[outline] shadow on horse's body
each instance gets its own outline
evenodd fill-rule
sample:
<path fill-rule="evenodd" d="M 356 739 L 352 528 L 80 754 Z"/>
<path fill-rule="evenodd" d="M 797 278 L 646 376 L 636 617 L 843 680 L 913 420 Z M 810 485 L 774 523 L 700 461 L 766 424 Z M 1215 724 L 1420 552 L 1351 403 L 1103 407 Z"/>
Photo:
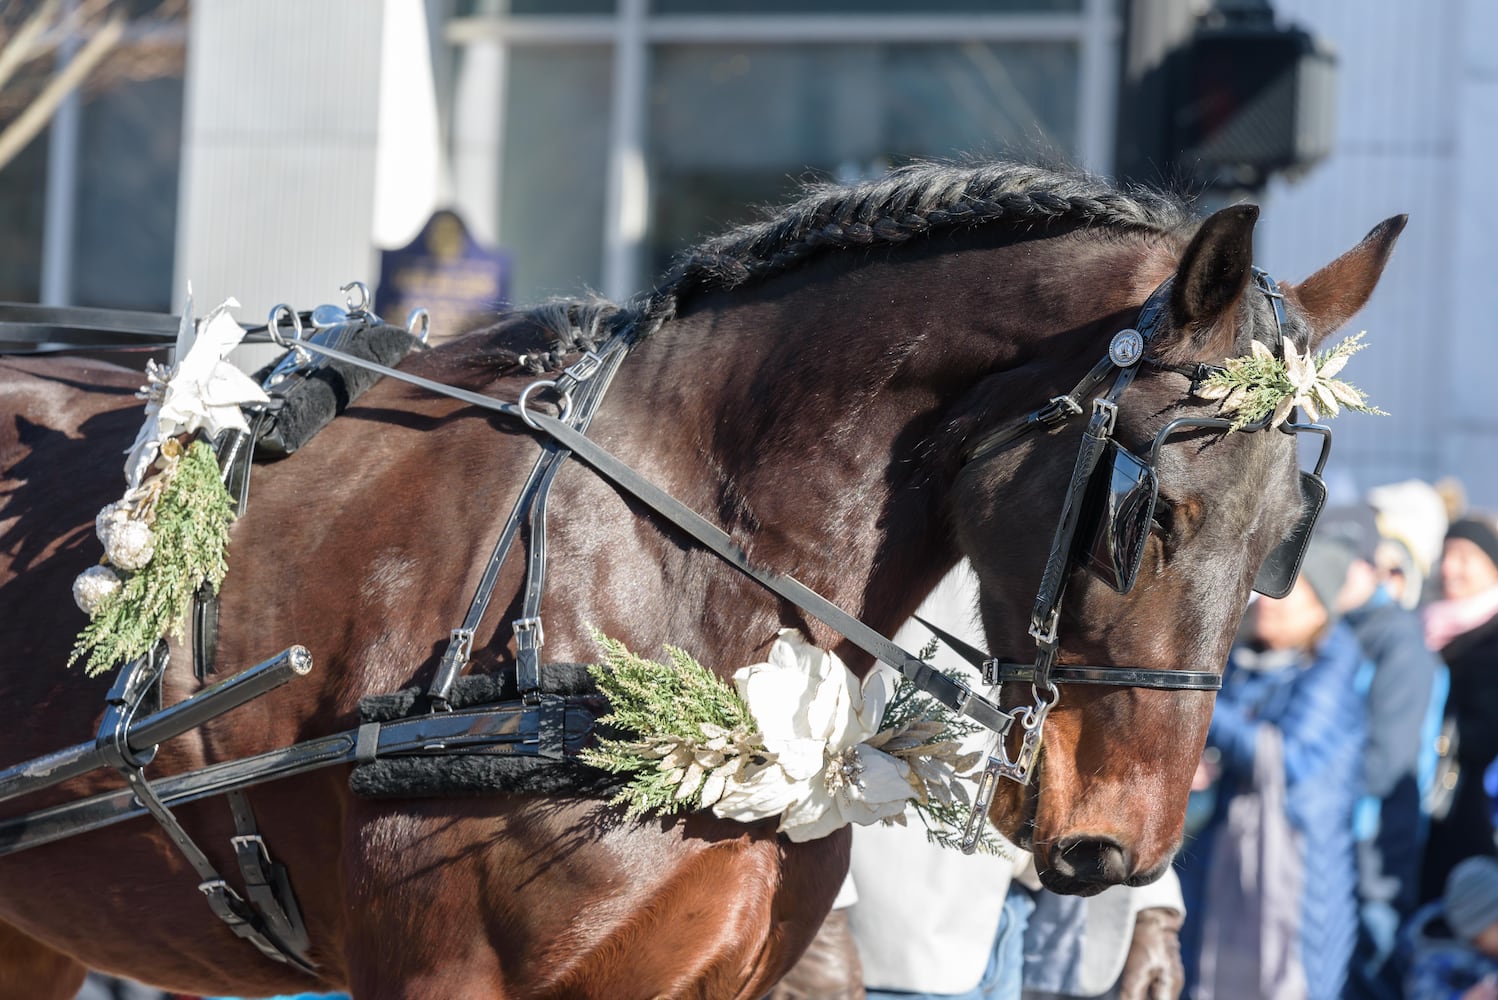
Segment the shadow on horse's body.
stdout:
<path fill-rule="evenodd" d="M 1241 355 L 1272 320 L 1263 296 L 1247 295 L 1254 209 L 1228 209 L 1198 226 L 1164 198 L 1124 195 L 1087 179 L 1004 164 L 968 169 L 923 167 L 850 190 L 817 192 L 777 220 L 709 243 L 676 270 L 649 306 L 660 327 L 628 357 L 589 434 L 643 475 L 726 528 L 757 563 L 794 576 L 889 635 L 949 567 L 966 554 L 982 581 L 981 612 L 993 653 L 1027 658 L 1026 619 L 1075 454 L 1077 428 L 1034 435 L 981 464 L 962 466 L 962 443 L 1074 385 L 1159 283 L 1175 275 L 1167 326 L 1152 351 L 1177 363 Z M 371 801 L 350 796 L 342 767 L 251 789 L 261 833 L 294 880 L 325 985 L 367 998 L 759 996 L 792 964 L 828 910 L 846 866 L 849 832 L 802 844 L 709 816 L 625 823 L 601 802 L 561 797 Z M 314 653 L 314 673 L 163 746 L 151 774 L 170 774 L 351 727 L 360 697 L 427 682 L 537 451 L 534 437 L 512 421 L 387 379 L 294 456 L 256 469 L 250 508 L 234 529 L 214 681 L 299 642 Z M 137 374 L 88 361 L 0 361 L 0 766 L 52 751 L 92 733 L 109 681 L 61 668 L 82 618 L 68 599 L 72 577 L 99 557 L 92 516 L 119 493 L 122 453 L 141 419 Z M 307 978 L 263 958 L 210 916 L 193 873 L 151 820 L 142 819 L 0 859 L 0 995 L 68 998 L 87 965 L 194 993 L 305 990 Z M 1290 438 L 1277 434 L 1199 434 L 1167 447 L 1161 461 L 1161 511 L 1138 587 L 1125 596 L 1077 576 L 1063 624 L 1063 661 L 1214 670 L 1222 663 L 1259 561 L 1296 516 L 1296 462 Z M 1155 878 L 1171 860 L 1212 702 L 1204 692 L 1071 688 L 1052 714 L 1036 779 L 1002 787 L 990 815 L 1009 837 L 1030 848 L 1052 887 L 1078 893 Z M 646 513 L 576 461 L 564 467 L 551 499 L 546 659 L 590 660 L 589 625 L 644 652 L 677 643 L 723 674 L 761 657 L 781 626 L 799 625 L 824 646 L 840 639 Z M 405 369 L 514 400 L 531 379 L 511 362 L 562 335 L 534 311 L 409 361 Z M 1294 342 L 1319 342 L 1367 299 L 1402 223 L 1394 220 L 1290 294 Z M 1145 369 L 1121 406 L 1119 438 L 1135 448 L 1174 415 L 1211 412 L 1176 374 Z M 511 556 L 475 648 L 475 671 L 506 669 L 524 562 Z M 179 807 L 179 818 L 221 870 L 232 871 L 230 814 L 220 799 Z M 6 816 L 118 785 L 99 772 L 4 806 Z M 164 688 L 168 704 L 201 688 L 177 649 Z M 837 651 L 860 674 L 871 660 L 843 642 Z"/>

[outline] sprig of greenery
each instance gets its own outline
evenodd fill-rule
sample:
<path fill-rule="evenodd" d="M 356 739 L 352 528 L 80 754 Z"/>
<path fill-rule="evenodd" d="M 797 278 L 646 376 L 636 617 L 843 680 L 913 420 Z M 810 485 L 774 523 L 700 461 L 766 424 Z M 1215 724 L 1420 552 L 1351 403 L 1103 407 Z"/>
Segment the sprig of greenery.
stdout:
<path fill-rule="evenodd" d="M 144 654 L 164 635 L 182 636 L 193 595 L 205 579 L 216 593 L 227 571 L 226 552 L 234 504 L 223 484 L 213 449 L 203 441 L 194 441 L 183 455 L 156 497 L 151 527 L 156 539 L 154 555 L 145 567 L 124 577 L 123 586 L 104 599 L 76 641 L 67 665 L 84 658 L 86 672 L 92 676 Z"/>
<path fill-rule="evenodd" d="M 631 778 L 610 803 L 625 805 L 628 819 L 652 813 L 666 814 L 703 807 L 703 790 L 711 771 L 742 768 L 764 749 L 748 706 L 737 692 L 678 647 L 666 646 L 667 664 L 633 654 L 623 643 L 592 632 L 603 653 L 603 663 L 590 666 L 590 673 L 613 710 L 598 721 L 641 736 L 639 740 L 600 739 L 597 745 L 580 753 L 582 763 Z"/>
<path fill-rule="evenodd" d="M 940 726 L 918 742 L 913 751 L 897 750 L 893 754 L 917 766 L 922 750 L 938 749 L 980 732 L 981 725 L 952 712 L 902 677 L 885 710 L 880 731 L 920 732 L 933 724 Z M 929 794 L 925 802 L 913 798 L 910 806 L 925 827 L 928 841 L 944 848 L 961 849 L 960 840 L 972 807 L 963 779 L 951 783 L 952 798 L 948 800 Z M 1007 852 L 990 825 L 985 824 L 977 846 L 978 852 L 1007 857 Z M 966 774 L 983 756 L 980 752 L 962 757 L 957 773 Z M 929 660 L 935 652 L 934 639 L 921 653 L 921 659 Z M 954 680 L 966 680 L 957 671 L 941 670 L 943 674 Z M 903 826 L 903 816 L 893 820 Z M 887 743 L 882 749 L 890 751 Z"/>
<path fill-rule="evenodd" d="M 1279 358 L 1259 341 L 1253 342 L 1253 351 L 1248 355 L 1230 359 L 1206 379 L 1195 392 L 1200 398 L 1220 400 L 1222 412 L 1233 415 L 1232 429 L 1237 430 L 1273 414 L 1276 424 L 1283 421 L 1293 406 L 1302 406 L 1313 420 L 1337 415 L 1342 408 L 1375 415 L 1388 415 L 1385 411 L 1370 405 L 1362 391 L 1350 383 L 1335 378 L 1351 356 L 1366 347 L 1361 332 L 1312 357 L 1298 355 L 1293 344 L 1285 343 L 1285 351 L 1293 357 Z"/>

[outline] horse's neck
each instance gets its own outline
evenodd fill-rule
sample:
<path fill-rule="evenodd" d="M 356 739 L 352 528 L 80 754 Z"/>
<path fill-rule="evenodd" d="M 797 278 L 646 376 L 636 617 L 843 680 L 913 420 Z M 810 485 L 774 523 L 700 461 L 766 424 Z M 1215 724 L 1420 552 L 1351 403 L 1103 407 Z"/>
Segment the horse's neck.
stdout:
<path fill-rule="evenodd" d="M 1022 365 L 1035 354 L 1035 339 L 1080 326 L 1082 315 L 1096 320 L 1097 305 L 1073 305 L 1061 288 L 1088 277 L 1075 252 L 1052 240 L 992 249 L 965 262 L 929 255 L 871 263 L 841 274 L 834 264 L 812 265 L 765 287 L 708 296 L 639 347 L 626 364 L 600 432 L 669 491 L 727 529 L 757 564 L 794 576 L 886 633 L 896 628 L 959 557 L 946 527 L 943 500 L 953 471 L 952 406 L 984 376 Z M 1038 389 L 1006 401 L 1011 412 L 986 412 L 985 420 L 1013 419 L 1051 395 Z M 1093 255 L 1091 267 L 1118 269 L 1113 257 Z M 733 636 L 704 634 L 695 639 L 708 646 Z"/>

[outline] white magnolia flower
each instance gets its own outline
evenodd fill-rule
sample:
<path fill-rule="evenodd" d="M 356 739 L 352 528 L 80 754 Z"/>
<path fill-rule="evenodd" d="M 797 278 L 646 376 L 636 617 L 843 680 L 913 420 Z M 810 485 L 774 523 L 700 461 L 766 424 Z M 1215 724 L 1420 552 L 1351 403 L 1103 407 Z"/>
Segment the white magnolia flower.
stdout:
<path fill-rule="evenodd" d="M 735 687 L 748 705 L 772 759 L 732 779 L 712 807 L 715 815 L 748 823 L 780 814 L 780 829 L 793 841 L 815 840 L 850 822 L 870 822 L 901 811 L 910 795 L 907 765 L 873 748 L 857 746 L 876 733 L 887 700 L 887 689 L 877 669 L 862 684 L 833 654 L 812 645 L 796 630 L 786 629 L 772 647 L 767 662 L 744 667 L 734 674 Z"/>
<path fill-rule="evenodd" d="M 103 600 L 122 586 L 122 581 L 108 566 L 96 565 L 86 570 L 75 579 L 72 588 L 72 594 L 77 605 L 84 613 L 92 617 Z"/>
<path fill-rule="evenodd" d="M 249 429 L 240 407 L 249 403 L 265 403 L 269 399 L 257 383 L 223 358 L 242 341 L 244 331 L 228 311 L 239 304 L 231 298 L 215 309 L 193 328 L 190 299 L 186 307 L 176 343 L 176 365 L 166 368 L 150 363 L 146 372 L 150 383 L 141 390 L 146 401 L 146 420 L 126 459 L 126 478 L 132 488 L 138 487 L 165 440 L 178 434 L 204 430 L 211 438 L 226 428 Z"/>

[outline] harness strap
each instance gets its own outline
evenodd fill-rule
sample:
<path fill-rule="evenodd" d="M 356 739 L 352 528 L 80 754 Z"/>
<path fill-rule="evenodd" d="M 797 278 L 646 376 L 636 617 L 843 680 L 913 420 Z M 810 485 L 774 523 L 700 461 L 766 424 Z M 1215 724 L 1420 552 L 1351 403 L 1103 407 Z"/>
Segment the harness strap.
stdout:
<path fill-rule="evenodd" d="M 235 788 L 226 793 L 237 834 L 231 840 L 250 905 L 263 922 L 268 933 L 281 950 L 289 952 L 308 967 L 316 968 L 309 955 L 310 939 L 285 867 L 272 859 L 256 824 L 252 807 L 243 790 Z"/>
<path fill-rule="evenodd" d="M 1093 394 L 1115 367 L 1111 359 L 1105 356 L 1066 394 L 1052 398 L 1044 405 L 1017 421 L 991 431 L 977 438 L 965 448 L 962 457 L 964 465 L 981 460 L 1003 449 L 1018 439 L 1039 428 L 1053 429 L 1060 426 L 1072 417 L 1084 413 L 1082 402 Z"/>
<path fill-rule="evenodd" d="M 360 363 L 387 376 L 487 409 L 526 420 L 532 426 L 551 435 L 604 476 L 647 505 L 709 549 L 776 594 L 827 624 L 867 653 L 901 671 L 913 684 L 949 709 L 970 718 L 998 734 L 1006 734 L 1014 721 L 1012 714 L 972 690 L 967 684 L 950 679 L 792 578 L 757 569 L 722 530 L 635 473 L 606 450 L 561 421 L 544 414 L 523 411 L 519 406 L 359 359 L 322 345 L 303 342 L 304 349 Z"/>
<path fill-rule="evenodd" d="M 95 742 L 103 755 L 100 763 L 119 772 L 127 783 L 127 794 L 156 820 L 199 878 L 199 886 L 212 910 L 236 936 L 246 939 L 267 957 L 310 973 L 316 970 L 303 956 L 281 946 L 251 906 L 232 889 L 159 796 L 143 772 L 156 754 L 155 744 L 143 751 L 131 747 L 130 732 L 136 728 L 135 717 L 148 698 L 159 698 L 157 687 L 168 660 L 165 642 L 158 642 L 151 651 L 122 668 L 110 692 Z"/>
<path fill-rule="evenodd" d="M 501 568 L 548 467 L 554 460 L 554 454 L 543 453 L 532 469 L 517 499 L 514 510 L 504 526 L 486 565 L 461 626 L 453 630 L 428 692 L 429 701 L 439 710 L 449 710 L 448 695 L 455 680 L 465 670 L 471 656 L 475 633 L 490 602 Z"/>
<path fill-rule="evenodd" d="M 540 687 L 540 649 L 544 644 L 541 610 L 546 578 L 546 510 L 552 484 L 570 452 L 554 440 L 542 440 L 543 449 L 550 458 L 550 465 L 540 485 L 530 515 L 526 583 L 520 616 L 512 625 L 516 637 L 517 683 L 523 696 L 533 700 Z M 586 433 L 607 390 L 632 344 L 632 327 L 618 332 L 600 351 L 590 351 L 563 372 L 553 386 L 566 400 L 577 387 L 579 394 L 571 424 L 581 433 Z M 560 743 L 554 738 L 543 747 L 548 756 L 561 757 Z"/>
<path fill-rule="evenodd" d="M 1193 671 L 1126 667 L 1111 665 L 1058 664 L 1051 666 L 1050 681 L 1058 685 L 1067 683 L 1142 687 L 1165 690 L 1220 690 L 1222 681 L 1219 675 L 1211 671 Z M 1012 682 L 1035 683 L 1034 664 L 998 660 L 922 616 L 916 615 L 914 619 L 932 632 L 940 641 L 981 674 L 985 683 L 992 685 Z"/>
<path fill-rule="evenodd" d="M 549 441 L 543 441 L 542 453 L 533 466 L 489 559 L 461 626 L 454 630 L 427 693 L 432 706 L 444 711 L 451 708 L 447 695 L 471 658 L 473 640 L 492 599 L 500 571 L 523 524 L 529 524 L 527 585 L 521 617 L 514 623 L 517 642 L 517 677 L 521 692 L 528 695 L 540 688 L 539 649 L 545 640 L 540 621 L 540 605 L 545 583 L 545 507 L 551 484 L 570 452 Z M 589 352 L 554 383 L 559 390 L 568 393 L 582 378 L 585 382 L 572 420 L 584 431 L 592 420 L 604 392 L 631 345 L 629 330 L 618 332 L 600 352 Z M 524 419 L 518 407 L 449 387 L 306 342 L 304 347 L 371 368 L 382 374 L 473 403 Z"/>
<path fill-rule="evenodd" d="M 966 716 L 1001 735 L 1008 732 L 1014 717 L 961 682 L 948 678 L 792 577 L 757 568 L 725 532 L 639 475 L 610 453 L 557 419 L 541 414 L 529 415 L 534 424 L 563 443 L 591 467 L 711 551 L 778 596 L 824 622 L 863 651 L 901 671 L 912 683 L 952 711 Z"/>
<path fill-rule="evenodd" d="M 542 707 L 507 702 L 503 705 L 462 709 L 384 723 L 369 722 L 353 729 L 259 754 L 160 779 L 150 784 L 148 792 L 165 809 L 336 765 L 358 763 L 389 757 L 475 754 L 538 756 L 535 734 L 542 725 Z M 0 857 L 145 815 L 152 810 L 136 799 L 130 787 L 56 805 L 0 821 Z M 596 720 L 593 710 L 565 698 L 561 720 L 565 752 L 571 755 L 581 750 L 592 737 Z M 155 716 L 137 722 L 136 728 L 150 726 Z"/>

